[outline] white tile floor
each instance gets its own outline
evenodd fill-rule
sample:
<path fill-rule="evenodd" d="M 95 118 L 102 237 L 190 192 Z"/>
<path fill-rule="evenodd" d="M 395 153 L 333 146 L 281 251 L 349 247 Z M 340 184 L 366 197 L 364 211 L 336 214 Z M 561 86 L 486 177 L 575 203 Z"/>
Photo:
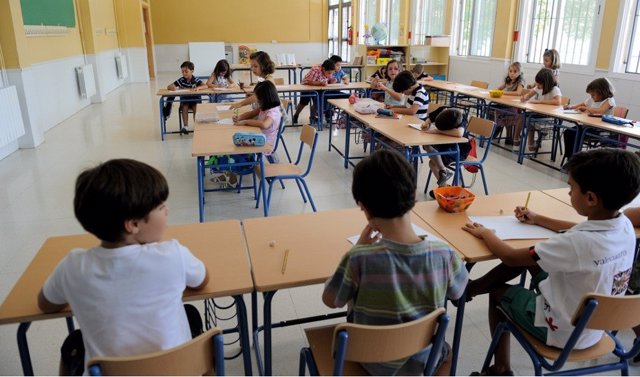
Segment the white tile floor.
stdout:
<path fill-rule="evenodd" d="M 45 142 L 36 149 L 19 150 L 0 162 L 0 299 L 4 299 L 45 239 L 50 236 L 79 233 L 83 231 L 73 216 L 72 205 L 74 182 L 80 170 L 111 158 L 124 157 L 142 160 L 160 169 L 168 179 L 171 192 L 168 203 L 171 224 L 198 222 L 195 160 L 191 156 L 191 137 L 169 135 L 165 142 L 160 142 L 156 82 L 149 84 L 133 84 L 122 87 L 109 94 L 105 103 L 91 105 L 47 132 Z M 495 148 L 488 161 L 487 170 L 490 192 L 495 193 L 564 187 L 566 178 L 560 173 L 527 160 L 522 166 L 515 163 L 515 156 Z M 321 132 L 316 159 L 308 183 L 319 211 L 354 206 L 350 191 L 352 169 L 344 169 L 337 153 L 327 151 L 328 130 Z M 465 320 L 458 374 L 465 375 L 480 368 L 490 337 L 486 320 L 486 298 L 478 297 L 469 303 Z M 59 348 L 67 330 L 62 319 L 33 323 L 29 333 L 30 347 L 35 373 L 49 375 L 57 373 Z M 321 285 L 278 292 L 275 298 L 275 319 L 329 312 L 320 301 Z M 254 203 L 247 191 L 242 193 L 219 193 L 207 195 L 206 220 L 259 217 L 263 211 L 254 209 Z M 297 375 L 298 351 L 306 343 L 300 326 L 274 331 L 274 375 Z M 15 340 L 17 325 L 0 326 L 0 375 L 22 374 Z M 292 187 L 285 190 L 274 189 L 271 210 L 272 215 L 308 212 L 312 209 L 303 203 L 296 190 Z M 518 346 L 513 346 L 513 367 L 517 374 L 532 374 L 531 365 Z M 299 129 L 289 129 L 285 134 L 290 150 L 296 150 Z M 229 374 L 242 374 L 241 361 L 233 360 L 227 364 Z M 491 267 L 491 263 L 482 263 L 473 270 L 472 276 L 478 276 Z M 420 186 L 426 181 L 426 163 L 420 166 Z M 170 127 L 178 128 L 175 113 L 169 121 Z M 162 86 L 174 76 L 161 76 L 160 82 Z M 418 200 L 427 200 L 419 186 Z M 482 192 L 479 181 L 473 191 Z M 234 345 L 227 348 L 229 354 L 235 352 Z M 451 325 L 448 337 L 450 342 L 452 331 Z M 637 367 L 631 373 L 640 373 Z M 452 310 L 452 321 L 456 313 Z"/>

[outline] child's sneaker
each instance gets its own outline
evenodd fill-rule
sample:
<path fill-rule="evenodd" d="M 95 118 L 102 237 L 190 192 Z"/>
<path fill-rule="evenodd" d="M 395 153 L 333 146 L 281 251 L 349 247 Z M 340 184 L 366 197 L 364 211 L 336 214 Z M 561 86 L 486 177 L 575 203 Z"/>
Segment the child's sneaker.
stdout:
<path fill-rule="evenodd" d="M 447 169 L 444 169 L 440 171 L 439 175 L 440 175 L 437 181 L 437 183 L 438 187 L 442 187 L 446 185 L 447 181 L 453 176 L 453 172 L 452 172 Z"/>

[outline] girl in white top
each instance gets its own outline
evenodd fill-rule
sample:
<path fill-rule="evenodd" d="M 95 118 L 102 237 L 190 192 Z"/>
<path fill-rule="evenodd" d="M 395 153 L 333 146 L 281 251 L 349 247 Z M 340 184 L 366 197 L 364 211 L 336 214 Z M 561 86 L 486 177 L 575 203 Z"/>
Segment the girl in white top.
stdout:
<path fill-rule="evenodd" d="M 560 105 L 562 104 L 562 95 L 560 90 L 557 86 L 555 82 L 552 70 L 543 67 L 535 76 L 535 89 L 532 90 L 521 96 L 521 102 L 526 102 L 539 104 Z M 529 150 L 534 150 L 537 148 L 534 144 L 534 132 L 529 128 L 528 137 L 528 144 Z"/>
<path fill-rule="evenodd" d="M 586 89 L 589 97 L 582 102 L 571 106 L 565 106 L 565 109 L 574 109 L 582 112 L 586 112 L 590 115 L 594 116 L 611 115 L 616 104 L 614 98 L 615 89 L 609 80 L 605 78 L 598 78 L 589 83 Z M 563 133 L 563 138 L 565 145 L 565 156 L 567 159 L 571 157 L 576 146 L 576 130 L 573 128 L 568 128 Z"/>
<path fill-rule="evenodd" d="M 543 55 L 543 67 L 551 70 L 552 72 L 555 84 L 559 86 L 559 73 L 560 63 L 559 52 L 554 49 L 546 49 Z M 533 84 L 527 86 L 527 89 L 532 89 L 536 86 Z"/>
<path fill-rule="evenodd" d="M 384 101 L 385 105 L 394 106 L 404 106 L 404 96 L 402 93 L 398 93 L 393 90 L 393 82 L 401 70 L 398 61 L 392 59 L 387 63 L 386 70 L 386 80 L 382 80 L 374 78 L 372 81 L 371 86 L 374 89 L 381 90 L 385 92 L 384 97 Z"/>
<path fill-rule="evenodd" d="M 235 83 L 231 75 L 231 70 L 229 64 L 226 59 L 220 59 L 217 63 L 207 82 L 207 86 L 210 88 L 223 88 L 234 87 Z"/>

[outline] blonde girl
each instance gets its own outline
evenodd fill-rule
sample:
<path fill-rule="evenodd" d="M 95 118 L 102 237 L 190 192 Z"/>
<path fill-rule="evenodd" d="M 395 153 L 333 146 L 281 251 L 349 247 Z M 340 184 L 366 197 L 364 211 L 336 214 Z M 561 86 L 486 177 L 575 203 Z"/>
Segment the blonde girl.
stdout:
<path fill-rule="evenodd" d="M 275 64 L 267 53 L 263 51 L 258 51 L 250 54 L 250 60 L 251 72 L 258 77 L 258 82 L 265 81 L 265 80 L 270 81 L 275 85 L 273 78 L 273 74 L 275 71 Z M 250 95 L 240 102 L 230 105 L 230 109 L 235 109 L 247 105 L 256 103 L 256 99 L 255 95 Z"/>

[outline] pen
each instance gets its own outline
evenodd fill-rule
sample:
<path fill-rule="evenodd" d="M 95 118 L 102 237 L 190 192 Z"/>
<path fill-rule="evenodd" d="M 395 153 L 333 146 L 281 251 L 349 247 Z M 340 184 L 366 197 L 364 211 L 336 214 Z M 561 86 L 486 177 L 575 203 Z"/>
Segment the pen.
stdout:
<path fill-rule="evenodd" d="M 289 249 L 286 249 L 285 252 L 282 266 L 281 271 L 282 274 L 284 274 L 286 269 L 288 257 L 289 251 Z"/>
<path fill-rule="evenodd" d="M 531 192 L 529 192 L 526 199 L 525 203 L 524 208 L 528 208 L 529 200 L 530 200 Z"/>

